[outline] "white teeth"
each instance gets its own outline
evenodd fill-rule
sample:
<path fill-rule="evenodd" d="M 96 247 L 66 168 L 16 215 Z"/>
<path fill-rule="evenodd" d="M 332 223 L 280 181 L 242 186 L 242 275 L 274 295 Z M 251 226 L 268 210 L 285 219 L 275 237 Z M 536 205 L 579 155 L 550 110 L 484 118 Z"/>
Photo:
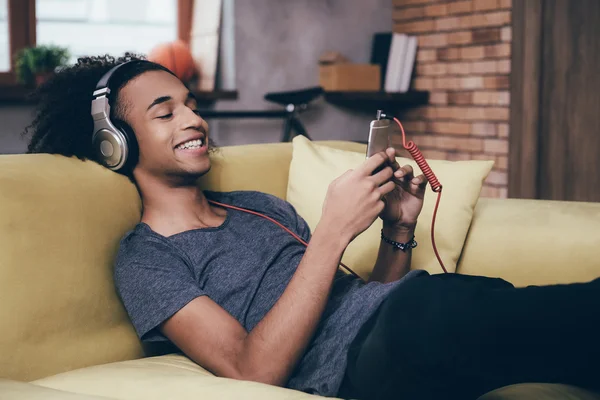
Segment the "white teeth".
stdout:
<path fill-rule="evenodd" d="M 201 147 L 203 144 L 204 143 L 202 139 L 199 139 L 195 140 L 191 140 L 180 145 L 175 148 L 179 149 L 193 149 Z"/>

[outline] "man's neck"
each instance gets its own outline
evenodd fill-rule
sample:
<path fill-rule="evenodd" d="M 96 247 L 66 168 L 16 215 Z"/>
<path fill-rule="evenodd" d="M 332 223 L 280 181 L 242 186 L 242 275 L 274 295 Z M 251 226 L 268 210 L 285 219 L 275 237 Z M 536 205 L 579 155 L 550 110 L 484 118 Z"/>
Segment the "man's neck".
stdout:
<path fill-rule="evenodd" d="M 193 229 L 220 226 L 224 221 L 227 214 L 223 209 L 211 206 L 203 192 L 196 184 L 180 185 L 169 185 L 155 179 L 145 180 L 143 184 L 138 183 L 142 199 L 143 208 L 142 221 L 147 224 L 155 231 L 165 236 Z"/>

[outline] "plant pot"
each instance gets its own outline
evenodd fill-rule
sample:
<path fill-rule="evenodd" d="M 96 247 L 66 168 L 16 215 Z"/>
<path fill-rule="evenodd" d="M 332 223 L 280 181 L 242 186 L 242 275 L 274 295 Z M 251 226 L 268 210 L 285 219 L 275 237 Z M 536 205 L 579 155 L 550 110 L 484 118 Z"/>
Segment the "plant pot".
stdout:
<path fill-rule="evenodd" d="M 37 86 L 39 86 L 46 82 L 53 74 L 53 72 L 42 72 L 44 73 L 39 73 L 35 74 L 35 82 Z"/>

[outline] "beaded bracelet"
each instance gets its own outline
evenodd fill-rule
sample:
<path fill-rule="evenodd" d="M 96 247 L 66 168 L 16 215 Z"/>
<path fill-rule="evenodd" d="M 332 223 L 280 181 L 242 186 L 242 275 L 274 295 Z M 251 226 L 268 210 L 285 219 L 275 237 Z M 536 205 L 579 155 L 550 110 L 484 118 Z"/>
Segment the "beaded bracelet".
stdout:
<path fill-rule="evenodd" d="M 400 250 L 404 252 L 405 252 L 409 249 L 415 248 L 417 246 L 417 242 L 414 239 L 414 235 L 412 239 L 406 243 L 402 243 L 394 241 L 384 236 L 383 232 L 383 228 L 381 231 L 381 239 L 387 243 L 395 247 L 395 250 L 399 249 Z"/>

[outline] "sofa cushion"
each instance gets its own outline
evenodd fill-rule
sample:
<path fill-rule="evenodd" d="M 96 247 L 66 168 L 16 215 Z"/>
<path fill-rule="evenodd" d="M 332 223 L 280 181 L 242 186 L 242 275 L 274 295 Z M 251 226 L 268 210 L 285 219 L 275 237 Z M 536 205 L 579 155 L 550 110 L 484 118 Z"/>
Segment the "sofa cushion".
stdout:
<path fill-rule="evenodd" d="M 45 387 L 84 394 L 95 395 L 124 400 L 152 400 L 175 399 L 181 400 L 216 399 L 258 399 L 262 400 L 273 399 L 315 399 L 320 397 L 306 394 L 301 392 L 254 382 L 236 380 L 216 377 L 182 355 L 173 354 L 162 356 L 95 366 L 66 373 L 32 382 Z"/>
<path fill-rule="evenodd" d="M 287 187 L 292 149 L 291 143 L 267 143 L 223 147 L 211 154 L 211 171 L 199 180 L 201 188 L 216 191 L 254 190 L 274 195 L 282 199 L 286 199 Z M 326 146 L 345 149 L 353 149 L 362 146 L 356 143 L 345 141 L 335 141 L 322 141 L 316 142 Z"/>
<path fill-rule="evenodd" d="M 75 393 L 43 387 L 34 384 L 9 380 L 4 379 L 0 379 L 0 399 L 5 400 L 116 400 L 112 398 L 81 394 Z"/>
<path fill-rule="evenodd" d="M 121 236 L 138 222 L 141 208 L 137 190 L 128 179 L 94 163 L 47 154 L 28 154 L 0 156 L 0 332 L 0 377 L 22 380 L 29 380 L 81 367 L 142 356 L 141 346 L 114 289 L 112 273 L 112 266 Z"/>
<path fill-rule="evenodd" d="M 520 400 L 524 399 L 547 400 L 600 400 L 600 394 L 595 393 L 576 387 L 567 385 L 557 384 L 523 383 L 504 387 L 493 391 L 482 396 L 477 400 Z"/>
<path fill-rule="evenodd" d="M 467 238 L 459 266 L 458 272 L 463 274 L 502 277 L 517 286 L 542 285 L 561 283 L 584 282 L 600 277 L 599 245 L 600 241 L 600 203 L 533 200 L 521 199 L 481 199 L 475 210 L 473 223 Z"/>
<path fill-rule="evenodd" d="M 478 199 L 483 182 L 493 166 L 492 161 L 460 161 L 456 162 L 427 160 L 444 187 L 436 223 L 435 237 L 437 246 L 443 261 L 449 271 L 454 271 L 472 218 L 474 207 Z M 329 183 L 349 169 L 355 168 L 365 160 L 365 145 L 357 147 L 358 152 L 336 149 L 312 142 L 299 135 L 293 142 L 293 152 L 288 182 L 287 199 L 307 222 L 311 229 L 315 228 L 321 216 L 322 206 Z M 343 258 L 343 262 L 364 278 L 368 277 L 376 260 L 380 239 L 381 220 L 377 219 L 373 225 L 353 241 L 347 249 Z M 424 205 L 415 234 L 418 245 L 413 252 L 412 268 L 425 269 L 433 273 L 440 273 L 441 269 L 433 252 L 430 236 L 431 219 L 437 194 L 432 193 L 428 185 Z M 410 164 L 420 173 L 414 161 L 403 158 L 397 158 L 401 165 Z"/>

